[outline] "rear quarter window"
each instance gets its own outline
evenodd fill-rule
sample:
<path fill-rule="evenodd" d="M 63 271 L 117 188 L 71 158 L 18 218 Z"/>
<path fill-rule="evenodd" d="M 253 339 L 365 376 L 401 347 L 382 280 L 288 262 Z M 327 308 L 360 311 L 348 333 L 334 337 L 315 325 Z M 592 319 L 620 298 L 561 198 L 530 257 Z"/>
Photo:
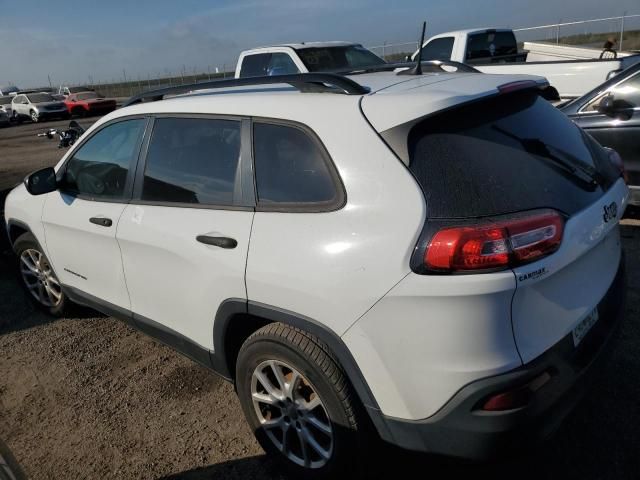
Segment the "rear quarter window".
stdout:
<path fill-rule="evenodd" d="M 265 123 L 255 123 L 253 127 L 257 195 L 259 208 L 269 210 L 316 210 L 323 211 L 337 209 L 344 203 L 343 190 L 336 171 L 323 147 L 309 132 L 295 126 Z"/>

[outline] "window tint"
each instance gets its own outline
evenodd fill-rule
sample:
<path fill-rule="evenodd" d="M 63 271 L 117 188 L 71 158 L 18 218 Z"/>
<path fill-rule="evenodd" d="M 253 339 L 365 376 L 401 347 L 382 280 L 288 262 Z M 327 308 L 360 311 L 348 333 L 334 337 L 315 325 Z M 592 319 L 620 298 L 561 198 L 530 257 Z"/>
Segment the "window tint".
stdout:
<path fill-rule="evenodd" d="M 432 40 L 423 48 L 422 57 L 423 60 L 450 60 L 454 42 L 454 37 L 446 37 Z"/>
<path fill-rule="evenodd" d="M 28 94 L 28 98 L 32 103 L 51 102 L 56 100 L 50 95 L 51 94 L 46 93 L 37 93 L 33 94 Z"/>
<path fill-rule="evenodd" d="M 128 173 L 137 156 L 146 121 L 144 118 L 124 121 L 110 125 L 101 130 L 93 136 L 84 144 L 80 148 L 66 164 L 62 185 L 64 190 L 94 197 L 119 198 L 123 196 Z"/>
<path fill-rule="evenodd" d="M 270 60 L 271 54 L 266 53 L 264 54 L 257 54 L 245 56 L 243 60 L 240 73 L 240 77 L 249 77 L 262 76 L 266 75 L 267 68 Z"/>
<path fill-rule="evenodd" d="M 261 123 L 255 123 L 254 128 L 254 150 L 258 201 L 263 204 L 292 203 L 328 203 L 337 200 L 337 193 L 327 163 L 319 146 L 303 130 L 293 127 Z"/>
<path fill-rule="evenodd" d="M 515 37 L 512 32 L 486 32 L 477 34 L 469 35 L 468 40 L 466 57 L 468 60 L 498 56 L 517 54 L 517 45 Z"/>
<path fill-rule="evenodd" d="M 310 72 L 321 72 L 341 70 L 351 70 L 385 64 L 385 61 L 360 45 L 350 45 L 352 46 L 300 48 L 296 50 L 302 61 Z"/>
<path fill-rule="evenodd" d="M 595 154 L 598 149 L 571 120 L 535 93 L 524 92 L 500 96 L 450 110 L 425 120 L 414 127 L 408 137 L 410 168 L 426 194 L 430 217 L 455 218 L 490 216 L 539 208 L 555 208 L 570 215 L 593 203 L 619 175 L 603 155 Z M 593 185 L 588 179 L 595 170 L 604 178 L 600 186 Z"/>
<path fill-rule="evenodd" d="M 272 53 L 271 56 L 266 74 L 270 76 L 275 75 L 280 75 L 300 73 L 298 69 L 291 57 L 285 53 Z"/>
<path fill-rule="evenodd" d="M 162 118 L 156 120 L 147 155 L 142 196 L 143 200 L 151 201 L 219 205 L 229 205 L 233 203 L 234 187 L 240 152 L 240 122 L 231 120 L 172 118 Z"/>

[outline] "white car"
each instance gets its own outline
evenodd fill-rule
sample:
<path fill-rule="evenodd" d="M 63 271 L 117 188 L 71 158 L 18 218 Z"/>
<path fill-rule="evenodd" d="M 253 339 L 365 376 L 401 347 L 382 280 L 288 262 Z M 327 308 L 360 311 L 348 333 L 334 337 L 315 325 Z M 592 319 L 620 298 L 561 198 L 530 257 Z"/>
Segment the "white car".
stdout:
<path fill-rule="evenodd" d="M 370 445 L 379 438 L 407 449 L 478 459 L 518 449 L 554 429 L 577 399 L 621 320 L 625 281 L 618 223 L 630 195 L 618 168 L 603 148 L 538 95 L 543 83 L 528 77 L 451 73 L 411 76 L 382 72 L 344 77 L 326 73 L 222 81 L 145 93 L 95 123 L 54 167 L 34 173 L 8 195 L 4 214 L 22 280 L 29 297 L 53 315 L 62 315 L 71 300 L 119 317 L 234 382 L 245 416 L 264 449 L 296 473 L 333 478 L 367 469 Z"/>
<path fill-rule="evenodd" d="M 11 103 L 12 117 L 15 121 L 20 122 L 25 119 L 29 119 L 34 123 L 53 118 L 65 119 L 69 119 L 71 116 L 64 102 L 55 99 L 51 94 L 44 92 L 33 92 L 29 93 L 24 93 L 14 96 Z"/>

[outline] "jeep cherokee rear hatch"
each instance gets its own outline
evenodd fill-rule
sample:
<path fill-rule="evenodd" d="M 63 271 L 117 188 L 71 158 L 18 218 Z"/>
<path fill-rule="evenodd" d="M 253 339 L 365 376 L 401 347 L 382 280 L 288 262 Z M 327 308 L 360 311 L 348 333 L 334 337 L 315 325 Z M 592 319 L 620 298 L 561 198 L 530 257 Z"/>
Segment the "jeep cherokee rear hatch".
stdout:
<path fill-rule="evenodd" d="M 412 271 L 423 274 L 486 274 L 511 268 L 517 278 L 512 303 L 512 323 L 517 347 L 524 362 L 530 361 L 583 325 L 597 321 L 599 305 L 617 276 L 621 256 L 617 223 L 627 201 L 628 191 L 616 167 L 605 150 L 539 95 L 535 83 L 524 81 L 505 81 L 493 76 L 494 88 L 487 87 L 488 76 L 478 77 L 476 85 L 468 76 L 420 90 L 434 90 L 434 98 L 446 91 L 453 96 L 455 82 L 459 92 L 471 92 L 457 97 L 459 104 L 440 105 L 440 109 L 380 131 L 381 136 L 407 166 L 425 193 L 427 220 L 411 261 Z M 363 112 L 374 126 L 386 123 L 379 114 L 375 97 L 386 97 L 382 104 L 395 97 L 397 119 L 414 88 L 406 84 L 363 98 Z M 403 110 L 414 112 L 422 95 L 414 95 L 414 105 Z M 433 108 L 433 100 L 425 95 L 424 106 Z M 480 95 L 478 83 L 486 92 Z"/>

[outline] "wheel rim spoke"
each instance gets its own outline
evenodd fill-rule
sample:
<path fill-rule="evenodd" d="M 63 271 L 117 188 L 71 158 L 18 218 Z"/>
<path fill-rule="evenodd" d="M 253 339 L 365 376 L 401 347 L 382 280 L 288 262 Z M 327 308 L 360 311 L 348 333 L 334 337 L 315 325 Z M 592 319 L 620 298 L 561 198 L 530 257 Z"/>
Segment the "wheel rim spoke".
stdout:
<path fill-rule="evenodd" d="M 282 399 L 282 395 L 280 391 L 276 390 L 273 385 L 269 378 L 261 371 L 256 371 L 254 374 L 258 379 L 260 383 L 264 388 L 267 392 L 268 395 L 274 398 Z"/>
<path fill-rule="evenodd" d="M 253 399 L 258 402 L 270 405 L 277 405 L 279 399 L 269 393 L 265 394 L 257 392 L 253 392 L 252 395 Z"/>
<path fill-rule="evenodd" d="M 311 425 L 320 431 L 328 435 L 330 435 L 332 431 L 331 426 L 322 421 L 312 414 L 310 414 L 303 419 L 306 423 Z"/>
<path fill-rule="evenodd" d="M 311 463 L 310 455 L 308 450 L 308 446 L 301 429 L 297 428 L 296 431 L 300 445 L 301 450 L 303 457 L 305 467 L 308 468 L 310 467 Z"/>
<path fill-rule="evenodd" d="M 272 361 L 269 365 L 277 381 L 279 389 L 283 394 L 286 394 L 286 380 L 280 368 L 276 363 Z"/>
<path fill-rule="evenodd" d="M 326 460 L 330 457 L 330 451 L 324 449 L 317 441 L 310 431 L 306 427 L 302 426 L 301 429 L 302 434 L 307 444 L 311 446 L 320 456 Z"/>

